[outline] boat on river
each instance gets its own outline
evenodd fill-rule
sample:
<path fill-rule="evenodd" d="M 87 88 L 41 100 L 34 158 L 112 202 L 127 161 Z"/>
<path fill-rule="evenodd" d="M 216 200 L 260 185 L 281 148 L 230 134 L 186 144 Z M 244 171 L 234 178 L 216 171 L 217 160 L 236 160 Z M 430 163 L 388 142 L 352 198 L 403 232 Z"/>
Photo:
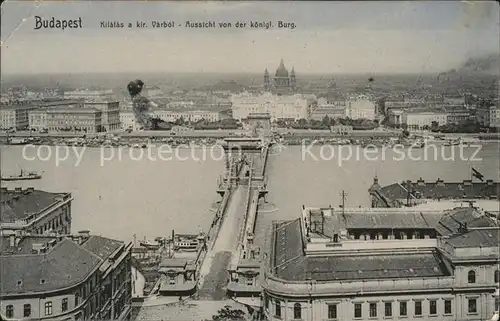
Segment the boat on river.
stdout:
<path fill-rule="evenodd" d="M 32 180 L 41 179 L 42 177 L 42 175 L 32 171 L 25 173 L 21 168 L 21 171 L 19 175 L 13 175 L 2 177 L 1 178 L 2 181 L 13 181 L 28 180 Z"/>

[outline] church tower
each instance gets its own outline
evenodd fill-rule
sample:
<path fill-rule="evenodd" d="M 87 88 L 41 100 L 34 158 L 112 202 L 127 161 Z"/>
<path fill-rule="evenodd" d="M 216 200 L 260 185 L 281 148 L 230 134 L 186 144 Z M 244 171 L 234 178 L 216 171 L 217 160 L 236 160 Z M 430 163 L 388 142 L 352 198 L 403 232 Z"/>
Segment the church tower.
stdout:
<path fill-rule="evenodd" d="M 274 79 L 275 86 L 277 90 L 288 90 L 290 86 L 290 82 L 288 70 L 287 70 L 285 66 L 282 58 L 280 64 L 276 71 Z"/>
<path fill-rule="evenodd" d="M 270 80 L 269 75 L 267 68 L 266 67 L 264 74 L 264 89 L 265 91 L 269 91 L 271 88 Z"/>
<path fill-rule="evenodd" d="M 292 91 L 295 91 L 296 89 L 296 78 L 294 69 L 293 66 L 290 74 L 290 86 Z"/>

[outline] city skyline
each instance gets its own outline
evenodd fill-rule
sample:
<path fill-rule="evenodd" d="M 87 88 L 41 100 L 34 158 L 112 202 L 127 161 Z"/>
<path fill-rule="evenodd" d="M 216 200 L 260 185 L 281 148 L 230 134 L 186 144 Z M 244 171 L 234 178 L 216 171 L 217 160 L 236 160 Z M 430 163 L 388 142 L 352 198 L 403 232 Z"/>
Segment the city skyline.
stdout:
<path fill-rule="evenodd" d="M 500 52 L 497 39 L 500 35 L 498 9 L 494 2 L 391 2 L 318 3 L 313 6 L 305 3 L 264 3 L 234 2 L 147 3 L 99 2 L 45 3 L 7 1 L 2 8 L 2 74 L 109 72 L 238 73 L 262 73 L 266 67 L 273 74 L 282 57 L 289 71 L 293 66 L 298 74 L 353 73 L 435 73 L 459 67 L 468 58 Z M 132 29 L 100 28 L 100 21 L 134 21 L 172 21 L 183 24 L 187 21 L 273 21 L 274 25 L 279 20 L 296 23 L 295 29 L 194 29 L 179 27 L 171 29 Z M 49 30 L 33 30 L 36 15 L 45 18 L 83 19 L 83 29 Z"/>

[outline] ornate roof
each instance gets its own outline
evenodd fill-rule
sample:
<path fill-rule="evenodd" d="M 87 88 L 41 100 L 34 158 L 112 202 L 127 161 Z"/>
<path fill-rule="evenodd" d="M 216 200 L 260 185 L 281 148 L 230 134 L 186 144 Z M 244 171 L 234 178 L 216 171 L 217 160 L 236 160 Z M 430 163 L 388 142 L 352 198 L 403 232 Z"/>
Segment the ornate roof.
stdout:
<path fill-rule="evenodd" d="M 285 66 L 284 63 L 283 59 L 282 58 L 279 66 L 276 72 L 275 76 L 278 77 L 287 77 L 289 76 L 288 71 Z"/>

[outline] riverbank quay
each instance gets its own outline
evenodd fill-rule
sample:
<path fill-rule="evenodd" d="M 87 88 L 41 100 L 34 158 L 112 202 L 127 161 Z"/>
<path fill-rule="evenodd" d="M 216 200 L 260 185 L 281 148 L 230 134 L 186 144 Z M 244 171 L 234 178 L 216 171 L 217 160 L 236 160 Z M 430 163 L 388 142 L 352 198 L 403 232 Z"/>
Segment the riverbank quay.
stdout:
<path fill-rule="evenodd" d="M 57 146 L 82 146 L 91 147 L 114 146 L 148 148 L 155 144 L 167 144 L 171 146 L 182 146 L 191 147 L 216 145 L 225 138 L 236 137 L 245 137 L 246 133 L 242 131 L 225 131 L 196 131 L 174 135 L 168 131 L 149 131 L 109 133 L 103 133 L 87 135 L 72 133 L 32 133 L 20 132 L 12 134 L 0 133 L 0 144 L 9 145 L 27 144 Z M 294 130 L 283 132 L 276 132 L 280 143 L 287 145 L 300 145 L 314 141 L 317 145 L 326 144 L 351 145 L 376 144 L 386 144 L 390 141 L 404 141 L 412 138 L 404 138 L 401 132 L 381 130 L 360 130 L 344 134 L 335 133 L 325 130 Z M 473 141 L 477 143 L 486 142 L 500 142 L 500 133 L 483 133 L 481 134 L 447 134 L 439 138 L 443 141 L 461 139 L 465 141 Z M 426 134 L 415 134 L 413 138 L 424 137 L 432 137 L 433 132 Z"/>

